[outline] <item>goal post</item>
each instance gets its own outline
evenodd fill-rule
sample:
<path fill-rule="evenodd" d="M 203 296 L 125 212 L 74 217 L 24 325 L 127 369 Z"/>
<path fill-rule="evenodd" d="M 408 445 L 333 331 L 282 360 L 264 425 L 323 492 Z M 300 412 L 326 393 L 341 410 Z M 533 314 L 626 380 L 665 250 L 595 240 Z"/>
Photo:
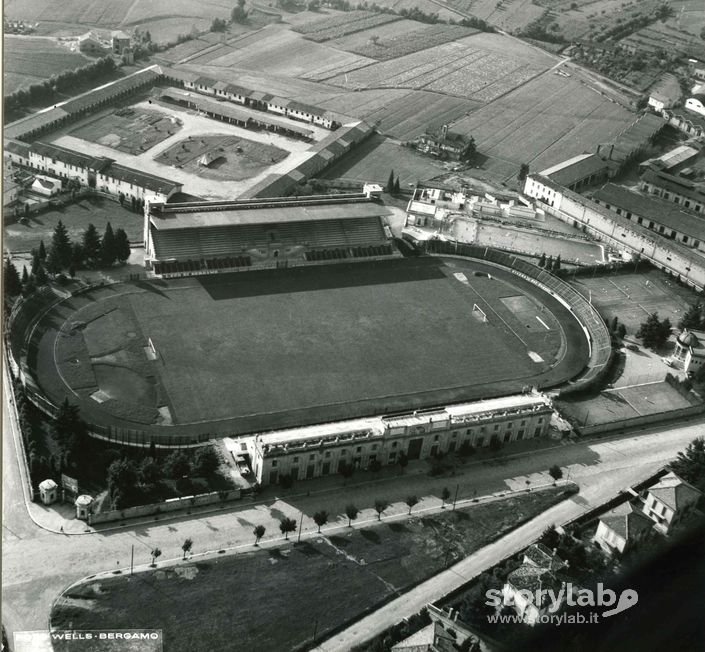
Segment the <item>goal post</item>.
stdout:
<path fill-rule="evenodd" d="M 487 316 L 485 312 L 474 302 L 472 311 L 474 316 L 481 322 L 487 322 Z"/>

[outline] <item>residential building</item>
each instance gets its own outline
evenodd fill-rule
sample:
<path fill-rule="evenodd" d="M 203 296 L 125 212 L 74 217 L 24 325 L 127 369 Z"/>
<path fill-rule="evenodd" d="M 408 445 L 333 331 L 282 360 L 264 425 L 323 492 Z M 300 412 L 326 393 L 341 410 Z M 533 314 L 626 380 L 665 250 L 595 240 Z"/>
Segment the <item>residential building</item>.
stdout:
<path fill-rule="evenodd" d="M 705 80 L 705 62 L 691 57 L 688 61 L 688 65 L 691 75 L 697 79 L 701 80 Z"/>
<path fill-rule="evenodd" d="M 541 544 L 534 544 L 526 551 L 522 565 L 508 575 L 502 591 L 504 605 L 513 607 L 517 614 L 526 624 L 533 625 L 551 608 L 555 609 L 556 605 L 549 592 L 556 598 L 565 599 L 565 583 L 556 574 L 565 566 L 565 562 L 555 555 L 555 552 L 549 551 Z"/>
<path fill-rule="evenodd" d="M 691 136 L 698 137 L 705 135 L 705 117 L 696 112 L 688 110 L 684 108 L 678 108 L 676 109 L 668 109 L 663 111 L 663 117 L 668 123 L 683 132 Z"/>
<path fill-rule="evenodd" d="M 680 367 L 688 374 L 694 373 L 700 369 L 705 363 L 705 332 L 697 330 L 685 329 L 677 337 L 675 347 L 670 359 L 674 366 Z"/>
<path fill-rule="evenodd" d="M 593 540 L 604 550 L 609 553 L 621 553 L 637 545 L 650 535 L 654 523 L 633 503 L 628 502 L 614 508 L 601 516 Z"/>
<path fill-rule="evenodd" d="M 334 474 L 345 464 L 366 470 L 373 461 L 387 466 L 396 464 L 403 453 L 411 460 L 430 458 L 440 453 L 452 453 L 464 446 L 487 447 L 494 438 L 504 443 L 545 436 L 548 431 L 552 410 L 551 400 L 540 394 L 528 394 L 463 404 L 397 416 L 372 417 L 255 435 L 246 440 L 251 467 L 259 484 L 276 484 L 282 475 L 291 475 L 296 481 Z"/>
<path fill-rule="evenodd" d="M 80 51 L 85 54 L 91 56 L 104 56 L 108 51 L 106 46 L 94 33 L 90 31 L 78 37 L 78 46 Z"/>
<path fill-rule="evenodd" d="M 31 190 L 40 195 L 47 197 L 53 196 L 59 193 L 61 189 L 61 182 L 57 179 L 42 175 L 36 175 L 31 185 Z"/>
<path fill-rule="evenodd" d="M 672 73 L 664 73 L 658 81 L 653 85 L 649 91 L 648 105 L 652 107 L 657 113 L 661 113 L 665 109 L 670 108 L 680 100 L 682 93 L 678 79 Z"/>
<path fill-rule="evenodd" d="M 655 524 L 656 529 L 666 534 L 679 522 L 694 510 L 702 495 L 700 491 L 672 472 L 668 472 L 659 482 L 648 489 L 642 510 Z"/>
<path fill-rule="evenodd" d="M 697 94 L 687 99 L 685 103 L 685 108 L 700 115 L 705 116 L 705 94 Z"/>
<path fill-rule="evenodd" d="M 112 46 L 112 50 L 114 54 L 122 55 L 125 51 L 131 48 L 131 37 L 124 32 L 120 31 L 114 31 L 111 35 Z"/>
<path fill-rule="evenodd" d="M 664 154 L 659 157 L 648 159 L 640 164 L 640 168 L 646 169 L 651 168 L 655 170 L 662 170 L 671 173 L 672 170 L 682 164 L 692 160 L 699 156 L 699 149 L 686 145 L 680 145 Z"/>
<path fill-rule="evenodd" d="M 6 139 L 4 143 L 4 158 L 16 166 L 28 167 L 30 163 L 30 146 L 26 143 L 14 140 Z"/>
<path fill-rule="evenodd" d="M 592 197 L 595 202 L 610 210 L 652 230 L 667 238 L 676 240 L 687 246 L 705 253 L 705 216 L 696 211 L 692 212 L 684 207 L 684 204 L 677 205 L 665 199 L 651 195 L 645 195 L 617 185 L 609 183 L 593 193 Z"/>
<path fill-rule="evenodd" d="M 444 124 L 439 131 L 428 131 L 420 136 L 418 147 L 419 150 L 442 158 L 449 158 L 455 160 L 459 160 L 465 157 L 467 152 L 473 141 L 471 137 L 456 132 L 450 131 L 447 124 Z"/>

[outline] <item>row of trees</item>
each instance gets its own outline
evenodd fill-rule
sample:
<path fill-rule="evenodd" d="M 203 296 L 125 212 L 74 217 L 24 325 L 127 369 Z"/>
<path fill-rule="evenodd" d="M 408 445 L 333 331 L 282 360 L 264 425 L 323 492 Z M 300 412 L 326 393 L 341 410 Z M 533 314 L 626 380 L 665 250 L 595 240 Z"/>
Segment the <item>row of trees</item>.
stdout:
<path fill-rule="evenodd" d="M 390 194 L 397 195 L 400 193 L 400 182 L 398 174 L 395 179 L 393 168 L 390 172 L 387 183 L 384 190 Z"/>
<path fill-rule="evenodd" d="M 705 330 L 705 304 L 698 300 L 691 304 L 677 324 L 679 329 L 700 330 Z"/>
<path fill-rule="evenodd" d="M 87 65 L 73 70 L 69 70 L 53 75 L 48 79 L 32 84 L 28 87 L 19 89 L 4 98 L 5 113 L 11 114 L 23 111 L 34 105 L 50 103 L 60 93 L 70 92 L 79 86 L 87 82 L 101 79 L 113 73 L 116 69 L 115 61 L 111 56 L 107 56 Z"/>
<path fill-rule="evenodd" d="M 541 268 L 544 268 L 549 271 L 556 271 L 561 269 L 561 258 L 560 254 L 554 259 L 552 255 L 547 258 L 545 253 L 543 252 L 537 265 Z"/>

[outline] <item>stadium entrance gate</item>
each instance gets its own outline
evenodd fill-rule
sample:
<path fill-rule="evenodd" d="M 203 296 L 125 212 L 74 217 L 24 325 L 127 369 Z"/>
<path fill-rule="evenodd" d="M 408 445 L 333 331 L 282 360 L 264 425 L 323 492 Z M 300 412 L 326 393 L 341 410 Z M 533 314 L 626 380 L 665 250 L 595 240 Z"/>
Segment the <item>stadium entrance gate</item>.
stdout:
<path fill-rule="evenodd" d="M 423 438 L 418 438 L 410 440 L 408 450 L 407 456 L 409 460 L 413 460 L 420 459 L 421 451 L 423 442 Z"/>

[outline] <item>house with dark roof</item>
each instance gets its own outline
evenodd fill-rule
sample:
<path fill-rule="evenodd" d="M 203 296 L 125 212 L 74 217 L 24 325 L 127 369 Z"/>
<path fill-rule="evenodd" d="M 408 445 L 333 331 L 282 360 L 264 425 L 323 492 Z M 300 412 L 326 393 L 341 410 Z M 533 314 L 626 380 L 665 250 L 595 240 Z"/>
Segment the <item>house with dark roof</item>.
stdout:
<path fill-rule="evenodd" d="M 601 183 L 607 180 L 610 170 L 609 165 L 599 156 L 595 154 L 583 154 L 569 159 L 542 171 L 539 173 L 567 188 L 577 191 L 585 187 Z"/>
<path fill-rule="evenodd" d="M 565 598 L 565 582 L 558 577 L 557 573 L 565 567 L 566 563 L 540 542 L 530 546 L 525 552 L 522 565 L 508 575 L 502 590 L 504 606 L 513 606 L 518 616 L 527 624 L 534 625 L 550 609 L 557 609 L 556 601 L 562 602 Z"/>
<path fill-rule="evenodd" d="M 129 49 L 131 46 L 131 37 L 123 31 L 113 31 L 111 35 L 112 48 L 114 54 L 123 54 L 125 50 Z"/>
<path fill-rule="evenodd" d="M 456 132 L 450 131 L 445 123 L 440 130 L 432 131 L 428 131 L 420 136 L 418 146 L 419 151 L 443 158 L 447 158 L 458 160 L 465 158 L 467 152 L 469 147 L 473 142 L 472 138 Z"/>
<path fill-rule="evenodd" d="M 647 169 L 641 176 L 639 185 L 641 190 L 679 205 L 697 213 L 705 213 L 705 184 L 692 181 L 681 176 L 677 176 L 664 171 L 652 169 Z"/>
<path fill-rule="evenodd" d="M 689 374 L 694 373 L 705 364 L 705 332 L 697 330 L 684 329 L 682 333 L 677 337 L 674 351 L 670 359 L 675 367 L 682 367 L 685 372 Z"/>
<path fill-rule="evenodd" d="M 629 502 L 618 506 L 601 516 L 593 540 L 604 550 L 609 553 L 617 552 L 621 553 L 637 545 L 649 536 L 653 528 L 653 522 L 635 505 Z"/>
<path fill-rule="evenodd" d="M 699 113 L 682 108 L 675 108 L 673 109 L 665 109 L 662 114 L 669 124 L 675 127 L 686 134 L 696 137 L 702 137 L 705 133 L 705 116 L 699 114 Z"/>
<path fill-rule="evenodd" d="M 609 183 L 591 194 L 595 202 L 636 223 L 646 227 L 660 234 L 664 237 L 672 239 L 697 250 L 705 252 L 705 216 L 684 208 L 684 204 L 677 204 L 657 196 L 643 194 L 615 184 Z"/>
<path fill-rule="evenodd" d="M 702 495 L 700 491 L 672 472 L 668 472 L 659 482 L 648 489 L 643 507 L 644 512 L 655 524 L 656 529 L 666 534 L 681 520 L 694 510 Z"/>

